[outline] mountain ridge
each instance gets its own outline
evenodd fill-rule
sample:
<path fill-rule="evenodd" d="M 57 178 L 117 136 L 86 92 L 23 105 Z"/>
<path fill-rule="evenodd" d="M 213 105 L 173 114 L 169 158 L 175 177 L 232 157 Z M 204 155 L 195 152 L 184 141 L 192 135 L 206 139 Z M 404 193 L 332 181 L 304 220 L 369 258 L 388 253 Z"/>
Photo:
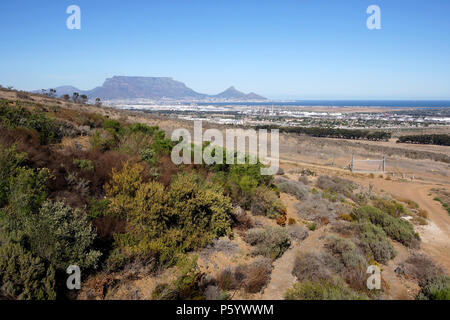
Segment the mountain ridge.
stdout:
<path fill-rule="evenodd" d="M 73 86 L 64 86 L 56 87 L 56 95 L 61 96 L 67 94 L 71 95 L 76 92 L 87 95 L 89 99 L 115 100 L 138 99 L 162 99 L 185 100 L 214 100 L 237 101 L 268 100 L 266 98 L 252 92 L 247 94 L 238 90 L 233 86 L 222 92 L 216 95 L 210 95 L 197 92 L 187 86 L 182 82 L 175 80 L 170 77 L 150 77 L 128 76 L 114 76 L 105 80 L 102 86 L 97 87 L 91 90 L 80 90 Z M 41 92 L 41 90 L 37 90 L 34 92 Z"/>

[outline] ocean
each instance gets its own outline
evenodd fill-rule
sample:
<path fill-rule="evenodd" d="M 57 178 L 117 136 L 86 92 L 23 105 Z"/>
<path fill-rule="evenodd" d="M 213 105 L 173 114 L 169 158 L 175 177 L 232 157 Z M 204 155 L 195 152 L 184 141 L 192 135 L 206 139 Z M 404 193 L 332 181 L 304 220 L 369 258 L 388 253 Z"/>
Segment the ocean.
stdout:
<path fill-rule="evenodd" d="M 314 106 L 337 107 L 400 107 L 431 108 L 445 108 L 450 107 L 450 100 L 298 100 L 296 101 L 279 101 L 257 102 L 213 102 L 197 103 L 197 105 L 224 105 L 267 106 Z"/>

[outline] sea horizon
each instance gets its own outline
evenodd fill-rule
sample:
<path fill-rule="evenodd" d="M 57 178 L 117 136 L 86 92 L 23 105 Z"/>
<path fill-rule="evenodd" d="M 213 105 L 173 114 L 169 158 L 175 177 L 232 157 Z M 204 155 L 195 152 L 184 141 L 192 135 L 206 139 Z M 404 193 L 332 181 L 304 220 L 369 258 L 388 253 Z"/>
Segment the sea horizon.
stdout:
<path fill-rule="evenodd" d="M 450 107 L 450 100 L 353 100 L 349 99 L 345 100 L 325 100 L 292 100 L 288 101 L 278 100 L 273 100 L 261 102 L 198 102 L 197 105 L 224 105 L 267 106 L 288 106 L 311 107 L 384 107 L 388 108 L 392 107 L 399 108 L 445 108 Z"/>

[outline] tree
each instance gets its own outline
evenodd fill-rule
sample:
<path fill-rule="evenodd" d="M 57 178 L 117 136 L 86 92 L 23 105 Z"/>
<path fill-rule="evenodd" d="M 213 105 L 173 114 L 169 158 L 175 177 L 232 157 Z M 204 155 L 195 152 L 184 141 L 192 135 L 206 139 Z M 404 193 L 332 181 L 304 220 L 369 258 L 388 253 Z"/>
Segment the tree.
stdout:
<path fill-rule="evenodd" d="M 80 96 L 78 92 L 74 92 L 72 98 L 73 102 L 78 103 L 79 99 L 79 95 Z"/>
<path fill-rule="evenodd" d="M 100 98 L 96 98 L 95 103 L 96 106 L 101 106 L 102 104 L 101 99 Z"/>
<path fill-rule="evenodd" d="M 83 104 L 86 104 L 88 102 L 88 98 L 87 95 L 84 94 L 80 96 L 81 100 L 82 105 Z"/>

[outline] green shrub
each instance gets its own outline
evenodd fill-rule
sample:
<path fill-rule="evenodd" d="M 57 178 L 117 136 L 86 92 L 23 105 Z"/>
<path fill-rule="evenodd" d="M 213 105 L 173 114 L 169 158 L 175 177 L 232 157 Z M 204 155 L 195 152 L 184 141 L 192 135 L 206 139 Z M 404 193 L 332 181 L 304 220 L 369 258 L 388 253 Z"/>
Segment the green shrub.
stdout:
<path fill-rule="evenodd" d="M 17 168 L 15 177 L 11 177 L 10 182 L 10 188 L 9 203 L 12 210 L 17 214 L 30 214 L 37 211 L 45 200 L 48 194 L 47 185 L 49 181 L 52 177 L 48 169 L 38 169 L 38 170 L 22 168 Z"/>
<path fill-rule="evenodd" d="M 246 157 L 245 164 L 226 164 L 226 149 L 221 150 L 223 164 L 215 164 L 211 166 L 207 166 L 208 169 L 215 173 L 215 182 L 223 186 L 226 194 L 231 198 L 234 203 L 247 210 L 251 209 L 252 198 L 257 187 L 262 186 L 268 186 L 272 187 L 273 176 L 265 175 L 261 175 L 261 169 L 264 166 L 259 162 L 251 165 L 248 157 Z M 233 155 L 236 159 L 236 154 Z"/>
<path fill-rule="evenodd" d="M 420 239 L 419 235 L 414 231 L 413 225 L 409 222 L 403 219 L 394 217 L 376 208 L 369 206 L 364 206 L 357 209 L 353 212 L 353 216 L 359 221 L 367 220 L 381 227 L 389 237 L 409 247 L 415 247 L 419 244 Z"/>
<path fill-rule="evenodd" d="M 116 236 L 117 244 L 129 255 L 136 256 L 155 257 L 160 264 L 175 264 L 178 254 L 200 248 L 211 242 L 215 238 L 229 234 L 231 230 L 231 220 L 232 206 L 230 200 L 222 195 L 223 191 L 195 174 L 182 174 L 175 177 L 168 188 L 157 182 L 143 183 L 141 174 L 144 168 L 140 165 L 131 165 L 127 163 L 120 172 L 114 171 L 111 181 L 105 188 L 110 204 L 111 211 L 124 219 L 128 221 L 128 233 Z"/>
<path fill-rule="evenodd" d="M 13 128 L 22 127 L 35 130 L 39 133 L 41 144 L 54 143 L 60 141 L 63 135 L 60 129 L 60 124 L 54 120 L 47 117 L 44 113 L 38 112 L 31 112 L 24 108 L 18 103 L 14 106 L 9 106 L 7 101 L 0 101 L 0 123 L 7 128 Z"/>
<path fill-rule="evenodd" d="M 139 154 L 142 160 L 150 164 L 155 164 L 156 156 L 154 151 L 150 148 L 144 148 L 146 149 L 142 149 Z"/>
<path fill-rule="evenodd" d="M 108 272 L 113 272 L 121 270 L 126 264 L 129 260 L 127 256 L 119 249 L 121 248 L 114 248 L 109 254 L 104 264 L 104 269 Z"/>
<path fill-rule="evenodd" d="M 0 208 L 4 206 L 8 201 L 10 189 L 10 179 L 16 175 L 17 170 L 27 159 L 26 153 L 18 153 L 15 144 L 9 148 L 5 148 L 0 145 Z"/>
<path fill-rule="evenodd" d="M 93 149 L 97 149 L 101 151 L 105 151 L 114 149 L 116 146 L 118 142 L 116 136 L 112 133 L 108 131 L 101 129 L 97 129 L 90 135 L 89 139 L 89 143 Z"/>
<path fill-rule="evenodd" d="M 136 123 L 131 125 L 126 129 L 127 133 L 136 133 L 140 132 L 150 136 L 153 136 L 155 132 L 159 131 L 159 127 L 155 126 L 149 126 L 145 124 L 140 123 Z"/>
<path fill-rule="evenodd" d="M 142 151 L 151 147 L 151 136 L 148 135 L 142 132 L 138 131 L 139 132 L 128 133 L 121 136 L 118 148 L 120 152 L 132 156 L 139 156 Z"/>
<path fill-rule="evenodd" d="M 105 119 L 103 125 L 104 129 L 111 132 L 115 134 L 122 134 L 124 130 L 124 129 L 119 121 L 110 119 Z"/>
<path fill-rule="evenodd" d="M 422 300 L 450 300 L 450 277 L 442 275 L 428 280 L 423 286 L 421 290 L 415 299 Z"/>
<path fill-rule="evenodd" d="M 10 299 L 27 300 L 49 300 L 56 299 L 55 278 L 55 271 L 51 266 L 47 266 L 42 260 L 24 249 L 18 244 L 9 243 L 3 243 L 0 247 L 0 295 Z"/>
<path fill-rule="evenodd" d="M 360 244 L 363 249 L 370 257 L 376 261 L 384 264 L 388 261 L 395 257 L 395 251 L 388 239 L 386 234 L 381 227 L 375 225 L 368 221 L 364 221 L 359 223 L 358 224 L 358 229 L 360 233 Z"/>
<path fill-rule="evenodd" d="M 403 205 L 394 200 L 377 199 L 373 201 L 373 206 L 390 215 L 394 217 L 398 218 L 404 215 L 406 211 Z"/>
<path fill-rule="evenodd" d="M 74 159 L 73 164 L 80 168 L 80 169 L 85 171 L 90 172 L 94 171 L 94 165 L 92 161 L 91 160 L 81 159 Z"/>
<path fill-rule="evenodd" d="M 340 264 L 347 270 L 352 271 L 358 269 L 365 269 L 367 265 L 365 258 L 361 255 L 357 247 L 354 242 L 350 240 L 345 238 L 337 237 L 332 236 L 327 239 L 325 246 L 329 251 L 332 254 L 338 259 L 339 266 L 334 265 L 336 271 L 340 272 Z"/>
<path fill-rule="evenodd" d="M 263 227 L 265 228 L 254 228 L 249 230 L 245 233 L 244 240 L 249 244 L 255 247 L 253 254 L 258 255 L 262 255 L 273 260 L 274 260 L 282 256 L 285 251 L 290 247 L 290 239 L 288 231 L 285 228 L 277 226 L 275 227 L 267 226 Z"/>
<path fill-rule="evenodd" d="M 316 223 L 312 222 L 313 223 L 309 223 L 307 226 L 307 228 L 311 231 L 315 231 L 317 227 Z"/>
<path fill-rule="evenodd" d="M 89 200 L 88 207 L 88 212 L 89 218 L 94 219 L 103 217 L 108 216 L 113 216 L 109 209 L 110 201 L 106 199 L 102 199 L 98 200 L 93 198 Z"/>
<path fill-rule="evenodd" d="M 253 215 L 261 215 L 265 216 L 269 218 L 276 219 L 281 216 L 286 214 L 286 209 L 284 205 L 274 191 L 273 191 L 266 187 L 258 187 L 255 191 L 252 198 L 251 211 Z"/>
<path fill-rule="evenodd" d="M 348 287 L 346 285 L 341 279 L 338 279 L 333 281 L 329 280 L 311 281 L 304 281 L 294 284 L 293 288 L 287 290 L 285 297 L 286 300 L 362 300 L 369 299 L 364 294 L 359 294 Z"/>
<path fill-rule="evenodd" d="M 68 206 L 61 202 L 53 202 L 47 201 L 42 206 L 38 214 L 30 217 L 26 222 L 24 226 L 24 230 L 30 250 L 35 254 L 49 261 L 59 270 L 65 270 L 70 265 L 77 265 L 83 268 L 96 268 L 101 253 L 91 249 L 96 233 L 87 216 L 78 210 L 74 210 Z"/>

